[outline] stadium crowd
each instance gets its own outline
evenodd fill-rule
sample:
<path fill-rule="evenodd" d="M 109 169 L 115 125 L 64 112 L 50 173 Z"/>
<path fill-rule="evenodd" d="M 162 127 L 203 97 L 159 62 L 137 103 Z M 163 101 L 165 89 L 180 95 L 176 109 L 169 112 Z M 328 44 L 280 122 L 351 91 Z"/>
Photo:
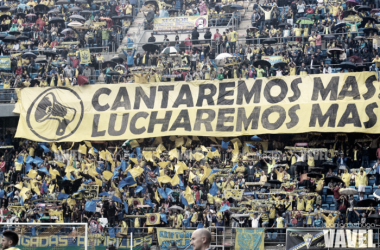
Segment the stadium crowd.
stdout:
<path fill-rule="evenodd" d="M 266 1 L 262 4 L 254 3 L 251 25 L 244 34 L 238 33 L 244 10 L 244 6 L 227 1 L 146 1 L 140 9 L 135 1 L 105 2 L 80 0 L 70 3 L 65 0 L 47 1 L 37 2 L 6 2 L 0 8 L 2 55 L 10 60 L 10 69 L 1 71 L 2 88 L 13 88 L 33 86 L 65 86 L 97 83 L 184 81 L 203 79 L 252 78 L 261 77 L 361 71 L 373 70 L 377 72 L 380 65 L 379 52 L 377 42 L 379 10 L 378 1 L 285 1 Z M 156 39 L 157 34 L 153 32 L 146 45 L 136 44 L 127 32 L 135 17 L 140 12 L 145 13 L 145 29 L 153 29 L 153 23 L 155 18 L 201 15 L 208 15 L 209 27 L 214 26 L 219 29 L 213 33 L 208 29 L 192 29 L 185 39 L 180 38 L 177 30 L 173 41 L 169 40 L 167 35 L 162 38 Z M 121 54 L 105 62 L 103 51 L 116 50 L 120 47 Z M 266 60 L 268 56 L 281 56 L 275 63 L 270 63 Z M 88 54 L 79 52 L 86 48 L 90 49 Z M 149 12 L 155 13 L 148 20 Z M 126 44 L 121 43 L 126 35 Z M 227 23 L 238 24 L 227 27 Z"/>
<path fill-rule="evenodd" d="M 14 223 L 23 222 L 85 222 L 95 226 L 95 232 L 104 232 L 105 228 L 117 227 L 119 233 L 128 232 L 142 233 L 142 227 L 147 227 L 150 232 L 155 227 L 184 228 L 217 226 L 220 234 L 224 227 L 266 227 L 279 233 L 288 227 L 336 227 L 357 225 L 365 227 L 369 225 L 379 225 L 379 203 L 377 191 L 380 183 L 380 152 L 379 137 L 358 135 L 348 138 L 346 134 L 329 135 L 311 132 L 305 139 L 299 135 L 267 136 L 247 138 L 181 137 L 176 136 L 111 142 L 53 143 L 41 143 L 13 138 L 10 132 L 2 144 L 15 147 L 3 146 L 0 164 L 0 214 L 2 221 Z M 308 142 L 309 147 L 295 147 L 297 141 Z M 267 231 L 267 237 L 273 237 L 271 231 Z M 160 219 L 153 215 L 159 213 Z"/>

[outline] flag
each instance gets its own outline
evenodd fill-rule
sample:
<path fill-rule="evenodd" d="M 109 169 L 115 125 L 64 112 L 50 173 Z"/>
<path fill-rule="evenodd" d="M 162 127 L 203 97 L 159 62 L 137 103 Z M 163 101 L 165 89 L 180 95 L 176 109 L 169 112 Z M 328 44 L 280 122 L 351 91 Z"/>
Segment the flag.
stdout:
<path fill-rule="evenodd" d="M 204 228 L 203 224 L 200 222 L 199 221 L 197 228 L 197 229 L 201 229 Z"/>
<path fill-rule="evenodd" d="M 79 145 L 78 150 L 79 153 L 86 155 L 87 153 L 87 149 L 86 145 Z"/>
<path fill-rule="evenodd" d="M 219 212 L 224 212 L 230 209 L 230 207 L 226 204 L 225 204 L 220 208 Z"/>
<path fill-rule="evenodd" d="M 115 232 L 115 228 L 111 227 L 108 228 L 109 236 L 111 238 L 115 238 L 116 237 Z"/>
<path fill-rule="evenodd" d="M 32 168 L 32 167 L 28 162 L 26 165 L 26 173 L 28 173 Z"/>
<path fill-rule="evenodd" d="M 67 176 L 65 175 L 62 179 L 63 181 L 68 180 L 69 180 Z"/>
<path fill-rule="evenodd" d="M 136 182 L 134 178 L 133 177 L 130 172 L 127 172 L 127 175 L 125 179 L 123 180 L 126 181 L 126 185 L 130 185 L 129 186 L 136 184 Z"/>
<path fill-rule="evenodd" d="M 208 177 L 215 173 L 219 172 L 221 170 L 215 169 L 213 169 L 208 176 Z"/>
<path fill-rule="evenodd" d="M 146 218 L 146 225 L 156 225 L 160 224 L 160 213 L 147 213 L 146 216 L 147 220 Z"/>
<path fill-rule="evenodd" d="M 45 167 L 43 167 L 37 170 L 37 171 L 45 173 L 47 175 L 49 175 L 49 173 Z"/>
<path fill-rule="evenodd" d="M 91 62 L 90 50 L 88 49 L 81 49 L 79 50 L 80 58 L 80 64 L 90 64 Z M 110 237 L 113 238 L 115 237 Z"/>
<path fill-rule="evenodd" d="M 145 203 L 151 207 L 154 207 L 155 204 L 150 201 L 152 200 L 148 199 L 144 201 L 146 202 Z"/>
<path fill-rule="evenodd" d="M 181 201 L 184 206 L 189 206 L 189 205 L 185 197 L 181 196 Z"/>
<path fill-rule="evenodd" d="M 42 186 L 44 193 L 47 194 L 48 192 L 47 184 L 44 182 Z"/>
<path fill-rule="evenodd" d="M 94 212 L 95 212 L 96 208 L 96 202 L 94 201 L 86 201 L 85 207 L 85 211 Z"/>
<path fill-rule="evenodd" d="M 190 222 L 193 215 L 192 213 L 183 223 L 183 226 L 186 227 L 191 227 Z"/>
<path fill-rule="evenodd" d="M 33 157 L 32 157 L 29 155 L 28 155 L 25 162 L 26 163 L 28 164 L 33 163 L 33 159 L 34 161 Z"/>
<path fill-rule="evenodd" d="M 24 205 L 23 197 L 21 195 L 20 203 L 23 207 Z"/>
<path fill-rule="evenodd" d="M 128 185 L 127 182 L 128 181 L 122 180 L 121 180 L 118 186 L 119 189 L 123 189 L 124 186 Z"/>
<path fill-rule="evenodd" d="M 38 166 L 43 163 L 43 160 L 37 156 L 36 156 L 33 161 L 33 163 L 37 165 Z"/>
<path fill-rule="evenodd" d="M 113 173 L 107 170 L 108 171 L 104 171 L 103 173 L 103 176 L 107 181 L 111 179 L 113 175 Z"/>
<path fill-rule="evenodd" d="M 137 156 L 141 155 L 141 147 L 136 147 L 135 150 L 136 150 L 136 154 Z"/>
<path fill-rule="evenodd" d="M 119 174 L 118 170 L 115 169 L 113 173 L 112 179 L 117 179 L 119 176 Z"/>
<path fill-rule="evenodd" d="M 0 193 L 0 198 L 3 198 L 4 196 L 4 190 L 1 190 Z"/>
<path fill-rule="evenodd" d="M 123 203 L 120 198 L 119 198 L 115 196 L 114 197 L 113 195 L 112 200 L 119 203 Z"/>
<path fill-rule="evenodd" d="M 128 212 L 128 205 L 126 201 L 124 201 L 124 209 L 127 214 Z"/>
<path fill-rule="evenodd" d="M 173 149 L 169 151 L 170 160 L 174 160 L 172 159 L 176 158 L 178 159 L 178 153 L 176 148 Z"/>
<path fill-rule="evenodd" d="M 233 167 L 230 171 L 231 174 L 233 171 L 235 171 L 235 170 L 238 166 L 238 165 L 236 162 L 235 165 Z"/>
<path fill-rule="evenodd" d="M 23 164 L 24 163 L 24 159 L 23 155 L 19 155 L 17 159 L 17 162 Z"/>
<path fill-rule="evenodd" d="M 118 167 L 121 167 L 123 173 L 125 171 L 127 167 L 127 162 L 126 164 L 125 160 L 122 160 L 120 166 Z"/>
<path fill-rule="evenodd" d="M 217 195 L 218 189 L 218 188 L 216 184 L 214 180 L 212 187 L 209 191 L 209 193 L 213 196 Z"/>
<path fill-rule="evenodd" d="M 156 190 L 155 194 L 155 198 L 157 202 L 160 202 L 160 200 L 157 190 Z"/>
<path fill-rule="evenodd" d="M 13 191 L 9 193 L 8 192 L 7 197 L 13 197 L 13 195 L 14 191 Z"/>
<path fill-rule="evenodd" d="M 100 192 L 98 196 L 111 196 L 107 193 L 109 192 L 101 192 L 101 194 Z"/>
<path fill-rule="evenodd" d="M 142 191 L 143 189 L 143 187 L 141 186 L 137 186 L 135 192 L 136 193 L 138 193 Z"/>
<path fill-rule="evenodd" d="M 172 179 L 171 182 L 171 184 L 174 188 L 174 186 L 179 185 L 180 180 L 177 173 L 176 173 Z"/>
<path fill-rule="evenodd" d="M 167 218 L 165 213 L 160 213 L 160 216 L 161 220 L 165 222 L 166 224 L 167 222 Z"/>
<path fill-rule="evenodd" d="M 246 146 L 253 148 L 255 148 L 257 147 L 251 144 L 247 143 L 246 142 Z"/>
<path fill-rule="evenodd" d="M 57 200 L 60 200 L 67 199 L 71 196 L 69 194 L 61 193 L 59 193 Z"/>
<path fill-rule="evenodd" d="M 158 188 L 158 191 L 161 196 L 163 199 L 167 199 L 168 197 L 164 190 L 162 188 Z"/>
<path fill-rule="evenodd" d="M 156 149 L 157 154 L 160 154 L 164 151 L 166 151 L 166 148 L 161 144 L 163 143 L 159 144 L 157 148 Z"/>
<path fill-rule="evenodd" d="M 179 187 L 181 190 L 185 190 L 185 187 L 181 179 L 179 182 Z"/>
<path fill-rule="evenodd" d="M 50 149 L 46 147 L 46 146 L 41 144 L 40 147 L 42 147 L 44 151 L 44 153 L 46 153 L 50 152 Z"/>
<path fill-rule="evenodd" d="M 174 192 L 169 188 L 165 188 L 165 192 L 168 196 L 172 193 Z"/>

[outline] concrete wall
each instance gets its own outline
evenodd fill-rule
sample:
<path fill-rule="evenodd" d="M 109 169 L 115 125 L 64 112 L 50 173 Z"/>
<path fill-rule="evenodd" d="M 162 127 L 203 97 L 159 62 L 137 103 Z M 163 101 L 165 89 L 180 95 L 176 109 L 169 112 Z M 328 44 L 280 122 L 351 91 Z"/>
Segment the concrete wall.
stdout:
<path fill-rule="evenodd" d="M 12 117 L 19 116 L 19 114 L 13 113 L 13 112 L 15 105 L 16 104 L 0 104 L 0 117 Z"/>

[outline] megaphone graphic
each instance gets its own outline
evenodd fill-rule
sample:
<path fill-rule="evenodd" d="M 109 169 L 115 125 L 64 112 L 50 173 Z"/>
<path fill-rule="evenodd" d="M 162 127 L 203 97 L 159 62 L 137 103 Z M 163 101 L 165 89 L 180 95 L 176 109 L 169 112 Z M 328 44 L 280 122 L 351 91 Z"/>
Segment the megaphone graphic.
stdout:
<path fill-rule="evenodd" d="M 60 136 L 64 135 L 67 125 L 74 120 L 76 114 L 76 110 L 72 108 L 63 105 L 57 101 L 55 95 L 52 93 L 47 93 L 38 104 L 35 114 L 36 121 L 40 123 L 46 120 L 51 119 L 57 120 L 59 123 L 56 133 L 56 135 Z"/>

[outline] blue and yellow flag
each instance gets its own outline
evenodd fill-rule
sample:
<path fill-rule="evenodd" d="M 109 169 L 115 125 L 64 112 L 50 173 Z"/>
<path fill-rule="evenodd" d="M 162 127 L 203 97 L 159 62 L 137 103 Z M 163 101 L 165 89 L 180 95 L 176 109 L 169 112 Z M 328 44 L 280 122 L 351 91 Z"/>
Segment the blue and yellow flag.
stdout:
<path fill-rule="evenodd" d="M 91 62 L 90 52 L 89 49 L 81 49 L 80 52 L 80 64 L 90 64 Z"/>
<path fill-rule="evenodd" d="M 249 250 L 253 249 L 258 250 L 264 250 L 264 228 L 251 229 L 241 228 L 237 228 L 236 231 L 235 250 Z"/>

